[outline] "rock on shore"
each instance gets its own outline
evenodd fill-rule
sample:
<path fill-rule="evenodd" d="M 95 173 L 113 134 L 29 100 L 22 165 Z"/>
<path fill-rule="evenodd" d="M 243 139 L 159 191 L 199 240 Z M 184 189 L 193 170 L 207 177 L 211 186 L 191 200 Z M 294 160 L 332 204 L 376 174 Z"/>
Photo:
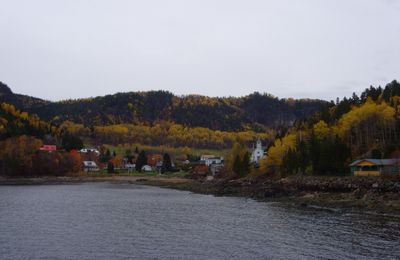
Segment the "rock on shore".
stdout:
<path fill-rule="evenodd" d="M 326 207 L 338 207 L 364 209 L 380 212 L 388 212 L 400 214 L 400 178 L 354 177 L 291 177 L 280 179 L 274 179 L 268 178 L 252 180 L 246 178 L 233 180 L 225 179 L 215 179 L 211 181 L 198 181 L 176 186 L 171 188 L 176 188 L 190 190 L 196 192 L 212 194 L 223 196 L 241 196 L 248 197 L 260 200 L 288 200 L 301 205 L 314 205 Z"/>

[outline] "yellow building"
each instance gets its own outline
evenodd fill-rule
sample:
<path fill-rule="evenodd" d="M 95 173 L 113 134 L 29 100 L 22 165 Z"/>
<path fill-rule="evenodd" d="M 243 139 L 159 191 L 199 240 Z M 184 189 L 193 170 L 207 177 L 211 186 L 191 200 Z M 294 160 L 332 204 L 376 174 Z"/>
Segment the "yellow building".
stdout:
<path fill-rule="evenodd" d="M 353 162 L 350 166 L 352 175 L 357 176 L 372 176 L 391 175 L 395 175 L 399 174 L 400 160 L 396 159 L 361 159 Z"/>

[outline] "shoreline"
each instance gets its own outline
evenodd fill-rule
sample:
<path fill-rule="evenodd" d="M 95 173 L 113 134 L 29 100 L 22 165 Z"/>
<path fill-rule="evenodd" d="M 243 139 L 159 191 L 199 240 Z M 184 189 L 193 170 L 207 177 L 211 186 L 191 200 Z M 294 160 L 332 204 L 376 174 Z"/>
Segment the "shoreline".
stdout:
<path fill-rule="evenodd" d="M 201 194 L 207 194 L 217 196 L 225 196 L 244 197 L 266 202 L 288 202 L 301 207 L 310 207 L 333 211 L 348 210 L 400 216 L 400 180 L 369 178 L 329 177 L 296 177 L 277 180 L 266 179 L 262 181 L 217 179 L 212 181 L 196 180 L 181 177 L 167 176 L 141 176 L 113 175 L 111 176 L 75 176 L 23 178 L 10 178 L 0 177 L 0 185 L 56 185 L 98 182 L 144 185 L 188 191 Z"/>
<path fill-rule="evenodd" d="M 161 185 L 167 183 L 177 185 L 188 182 L 191 180 L 182 177 L 166 176 L 139 176 L 119 175 L 97 176 L 92 176 L 88 175 L 84 176 L 80 175 L 81 176 L 53 176 L 33 177 L 25 178 L 27 177 L 16 178 L 0 177 L 0 186 L 5 185 L 55 185 L 74 184 L 96 182 L 126 183 L 129 184 L 138 184 L 149 181 L 158 183 Z"/>

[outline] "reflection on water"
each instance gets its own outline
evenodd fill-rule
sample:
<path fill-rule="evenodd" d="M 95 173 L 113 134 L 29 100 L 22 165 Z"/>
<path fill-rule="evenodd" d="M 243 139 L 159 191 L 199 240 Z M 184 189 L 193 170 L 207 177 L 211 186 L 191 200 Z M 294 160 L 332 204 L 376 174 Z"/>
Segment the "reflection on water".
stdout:
<path fill-rule="evenodd" d="M 291 259 L 316 258 L 339 259 L 353 258 L 364 259 L 400 258 L 400 218 L 378 215 L 335 212 L 305 208 L 299 208 L 286 204 L 257 202 L 249 199 L 226 197 L 216 197 L 160 188 L 120 184 L 97 183 L 93 184 L 26 186 L 0 186 L 0 259 L 122 259 L 126 258 L 147 259 L 248 259 L 260 258 Z"/>

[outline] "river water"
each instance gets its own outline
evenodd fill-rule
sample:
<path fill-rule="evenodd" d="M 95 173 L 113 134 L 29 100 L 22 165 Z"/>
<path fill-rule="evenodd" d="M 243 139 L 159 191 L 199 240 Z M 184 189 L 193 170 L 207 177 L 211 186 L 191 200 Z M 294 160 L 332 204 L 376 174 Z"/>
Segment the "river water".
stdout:
<path fill-rule="evenodd" d="M 127 184 L 91 183 L 89 184 L 22 186 L 0 186 L 0 259 L 255 259 L 400 259 L 400 221 L 399 217 L 323 210 L 297 207 L 287 203 L 271 203 L 259 202 L 249 199 L 195 194 L 183 191 Z"/>

